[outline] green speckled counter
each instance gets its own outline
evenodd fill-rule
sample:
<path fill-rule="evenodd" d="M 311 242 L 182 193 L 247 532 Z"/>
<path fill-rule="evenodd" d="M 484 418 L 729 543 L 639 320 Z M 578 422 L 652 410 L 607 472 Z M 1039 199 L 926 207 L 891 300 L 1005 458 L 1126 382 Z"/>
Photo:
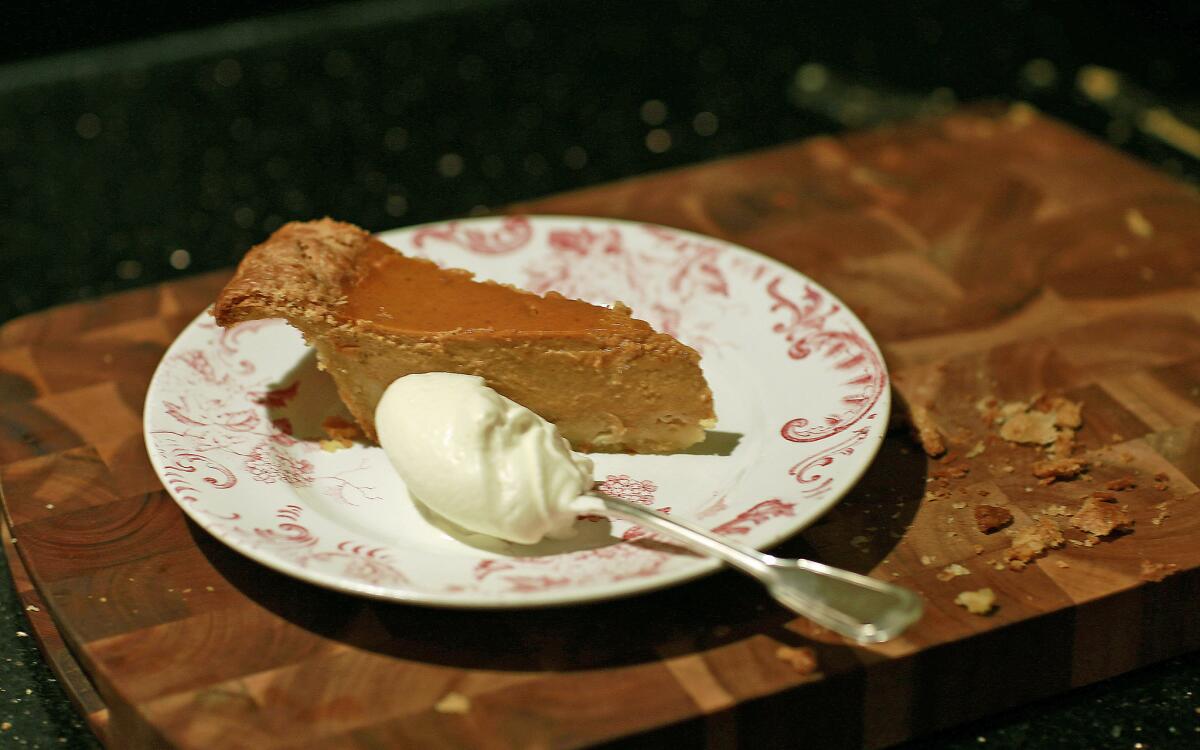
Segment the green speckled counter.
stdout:
<path fill-rule="evenodd" d="M 52 670 L 47 666 L 32 635 L 26 612 L 27 605 L 16 596 L 5 563 L 6 584 L 0 588 L 0 701 L 0 746 L 43 748 L 57 747 L 86 748 L 98 746 L 91 731 L 68 700 Z"/>

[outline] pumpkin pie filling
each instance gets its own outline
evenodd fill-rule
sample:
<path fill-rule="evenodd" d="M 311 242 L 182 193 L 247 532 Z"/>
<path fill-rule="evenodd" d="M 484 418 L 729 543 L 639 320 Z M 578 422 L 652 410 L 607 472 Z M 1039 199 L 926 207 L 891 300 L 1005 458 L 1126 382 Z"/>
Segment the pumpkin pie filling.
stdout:
<path fill-rule="evenodd" d="M 369 322 L 384 329 L 408 332 L 453 331 L 509 332 L 513 334 L 612 332 L 634 329 L 640 321 L 602 313 L 611 311 L 553 293 L 543 296 L 516 292 L 512 287 L 475 281 L 469 272 L 443 269 L 427 261 L 403 256 L 378 240 L 372 240 L 356 276 L 348 278 L 343 290 L 347 301 L 341 311 L 346 317 Z"/>
<path fill-rule="evenodd" d="M 600 307 L 551 292 L 541 296 L 498 283 L 475 280 L 468 271 L 441 268 L 426 260 L 404 256 L 354 225 L 327 220 L 287 224 L 249 252 L 211 311 L 220 326 L 230 326 L 246 319 L 285 318 L 315 347 L 319 364 L 332 376 L 341 397 L 369 439 L 375 440 L 374 408 L 393 380 L 411 373 L 448 372 L 481 376 L 495 390 L 554 423 L 576 450 L 660 453 L 681 450 L 700 441 L 715 422 L 710 391 L 700 369 L 698 352 L 633 317 L 626 306 Z"/>

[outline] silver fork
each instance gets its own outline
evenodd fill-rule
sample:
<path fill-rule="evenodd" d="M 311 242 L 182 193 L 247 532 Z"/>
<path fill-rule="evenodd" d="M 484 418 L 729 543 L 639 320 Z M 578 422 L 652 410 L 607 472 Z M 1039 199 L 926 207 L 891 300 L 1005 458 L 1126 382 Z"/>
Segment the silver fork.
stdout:
<path fill-rule="evenodd" d="M 605 493 L 593 491 L 604 503 L 608 511 L 677 540 L 692 550 L 721 560 L 756 579 L 765 586 L 773 598 L 791 610 L 837 633 L 860 643 L 882 642 L 897 636 L 922 615 L 922 600 L 912 591 L 883 581 L 809 560 L 778 558 L 722 538 L 688 521 L 669 517 Z"/>

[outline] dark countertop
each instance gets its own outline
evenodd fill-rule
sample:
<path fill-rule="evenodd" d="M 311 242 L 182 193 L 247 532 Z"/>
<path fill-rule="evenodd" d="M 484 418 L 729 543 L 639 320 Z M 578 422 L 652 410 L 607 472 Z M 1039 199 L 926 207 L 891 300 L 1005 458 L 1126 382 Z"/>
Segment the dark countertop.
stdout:
<path fill-rule="evenodd" d="M 1194 184 L 1200 177 L 1200 154 L 1188 155 L 1188 136 L 1145 116 L 1164 106 L 1184 123 L 1200 123 L 1200 98 L 1186 66 L 1191 52 L 1184 4 L 1126 11 L 1007 2 L 985 11 L 944 3 L 871 10 L 705 3 L 458 2 L 320 4 L 288 15 L 266 16 L 39 58 L 10 59 L 0 67 L 0 240 L 0 321 L 54 304 L 231 265 L 247 247 L 286 220 L 328 213 L 376 230 L 495 208 L 511 202 L 813 135 L 946 110 L 958 101 L 988 97 L 1026 100 Z M 1200 654 L 1194 654 L 911 745 L 937 748 L 1194 747 L 1200 744 Z M 32 747 L 87 746 L 92 739 L 39 657 L 10 584 L 0 585 L 0 706 L 0 742 Z M 1109 43 L 1119 27 L 1124 44 Z"/>

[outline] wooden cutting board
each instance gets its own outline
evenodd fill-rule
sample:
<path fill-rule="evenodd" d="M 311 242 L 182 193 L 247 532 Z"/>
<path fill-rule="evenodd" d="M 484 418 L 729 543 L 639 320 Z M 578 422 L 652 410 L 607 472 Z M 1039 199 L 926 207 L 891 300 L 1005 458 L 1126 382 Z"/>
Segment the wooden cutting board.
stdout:
<path fill-rule="evenodd" d="M 884 346 L 898 392 L 948 447 L 942 458 L 929 458 L 903 428 L 894 431 L 861 484 L 827 517 L 779 550 L 895 580 L 923 594 L 928 614 L 904 638 L 878 647 L 851 646 L 782 611 L 751 583 L 732 573 L 624 601 L 541 611 L 458 612 L 370 602 L 313 588 L 243 559 L 187 521 L 157 481 L 145 454 L 139 419 L 147 383 L 167 344 L 222 286 L 224 272 L 56 309 L 11 322 L 0 331 L 0 476 L 7 521 L 28 577 L 17 580 L 42 646 L 78 705 L 113 747 L 573 747 L 635 737 L 653 746 L 804 744 L 813 747 L 880 747 L 1200 648 L 1200 202 L 1195 191 L 1024 107 L 965 110 L 937 121 L 802 143 L 523 204 L 516 211 L 599 215 L 657 222 L 718 236 L 776 256 L 826 285 L 859 313 Z M 1030 472 L 1041 450 L 1002 439 L 976 408 L 981 400 L 1018 401 L 1055 393 L 1084 406 L 1076 454 L 1095 464 L 1082 478 L 1043 485 Z M 975 530 L 973 508 L 984 502 L 1010 508 L 1018 531 L 1042 515 L 1068 539 L 1018 572 L 993 566 L 1013 538 Z M 1126 476 L 1137 486 L 1114 494 L 1136 523 L 1133 531 L 1093 543 L 1050 505 L 1072 511 L 1090 493 Z M 959 591 L 993 589 L 999 606 L 986 617 L 954 604 Z M 812 648 L 816 670 L 782 657 Z M 943 570 L 953 562 L 971 572 L 954 578 Z"/>

